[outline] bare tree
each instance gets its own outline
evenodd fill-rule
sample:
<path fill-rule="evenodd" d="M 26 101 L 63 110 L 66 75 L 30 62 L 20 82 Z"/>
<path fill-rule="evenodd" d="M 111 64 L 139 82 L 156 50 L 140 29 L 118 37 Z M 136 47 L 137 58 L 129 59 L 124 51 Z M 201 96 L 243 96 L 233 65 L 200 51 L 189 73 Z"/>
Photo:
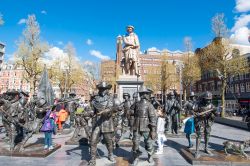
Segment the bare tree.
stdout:
<path fill-rule="evenodd" d="M 43 68 L 43 64 L 41 63 L 41 59 L 44 55 L 44 53 L 48 51 L 48 44 L 44 42 L 41 42 L 40 37 L 40 29 L 39 24 L 36 19 L 35 15 L 29 15 L 27 20 L 26 23 L 26 28 L 24 29 L 22 39 L 19 41 L 18 46 L 18 51 L 15 53 L 16 63 L 20 65 L 24 68 L 25 72 L 24 76 L 26 81 L 30 83 L 31 87 L 31 91 L 32 95 L 35 92 L 39 78 Z"/>
<path fill-rule="evenodd" d="M 191 88 L 195 81 L 199 80 L 200 78 L 201 73 L 200 68 L 198 61 L 198 57 L 193 55 L 192 48 L 192 40 L 190 37 L 186 37 L 184 38 L 185 52 L 186 50 L 184 57 L 183 56 L 183 61 L 184 67 L 182 73 L 183 93 L 184 97 L 184 101 L 186 101 L 187 92 L 188 88 L 191 92 Z"/>
<path fill-rule="evenodd" d="M 224 13 L 217 13 L 212 19 L 212 30 L 214 33 L 216 37 L 227 37 L 229 31 L 226 25 L 225 20 Z"/>

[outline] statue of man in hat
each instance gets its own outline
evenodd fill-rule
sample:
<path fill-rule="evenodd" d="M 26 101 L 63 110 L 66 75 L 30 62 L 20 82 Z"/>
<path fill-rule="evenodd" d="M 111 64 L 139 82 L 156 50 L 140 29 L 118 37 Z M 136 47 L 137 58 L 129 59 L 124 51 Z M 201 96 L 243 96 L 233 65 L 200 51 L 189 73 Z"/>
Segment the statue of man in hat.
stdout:
<path fill-rule="evenodd" d="M 140 67 L 139 57 L 140 45 L 138 37 L 134 32 L 134 28 L 132 25 L 128 25 L 127 27 L 127 31 L 126 35 L 123 36 L 123 40 L 124 46 L 122 52 L 123 50 L 124 55 L 122 58 L 122 63 L 125 70 L 125 74 L 135 75 L 139 75 L 139 65 Z"/>
<path fill-rule="evenodd" d="M 99 142 L 101 135 L 102 135 L 105 141 L 108 151 L 108 159 L 112 162 L 114 162 L 113 151 L 113 137 L 114 127 L 112 113 L 113 115 L 113 97 L 109 95 L 108 91 L 111 89 L 112 85 L 108 84 L 105 82 L 100 82 L 97 86 L 98 91 L 98 95 L 94 96 L 94 97 L 91 102 L 91 104 L 93 108 L 93 112 L 94 114 L 92 120 L 92 126 L 93 124 L 91 139 L 91 159 L 89 163 L 90 166 L 95 166 L 96 164 L 96 159 L 97 143 Z"/>
<path fill-rule="evenodd" d="M 126 131 L 125 127 L 126 128 L 128 125 L 129 127 L 129 118 L 130 114 L 129 116 L 131 104 L 130 98 L 130 94 L 128 93 L 123 93 L 123 98 L 124 100 L 122 104 L 123 106 L 123 110 L 122 123 L 122 127 L 123 131 L 122 132 Z"/>
<path fill-rule="evenodd" d="M 197 103 L 194 109 L 195 118 L 194 118 L 196 137 L 196 145 L 195 158 L 199 158 L 200 156 L 199 150 L 200 146 L 202 131 L 203 129 L 204 134 L 205 150 L 204 148 L 205 153 L 210 154 L 212 153 L 208 150 L 208 145 L 210 136 L 211 128 L 213 124 L 216 114 L 216 109 L 214 105 L 212 103 L 212 93 L 207 91 L 201 96 L 201 100 Z M 207 112 L 205 111 L 209 111 L 208 113 L 202 114 L 203 112 Z"/>
<path fill-rule="evenodd" d="M 172 133 L 178 134 L 179 118 L 179 114 L 182 110 L 182 109 L 178 101 L 179 100 L 176 100 L 174 92 L 170 92 L 168 96 L 170 97 L 168 98 L 170 99 L 166 100 L 165 104 L 165 108 L 166 116 L 168 116 L 168 127 L 172 129 L 171 130 L 172 134 L 174 134 Z M 168 130 L 169 132 L 170 130 L 170 129 Z"/>
<path fill-rule="evenodd" d="M 68 110 L 70 114 L 70 126 L 73 126 L 75 123 L 75 113 L 77 109 L 78 105 L 79 104 L 75 101 L 77 100 L 73 100 L 76 98 L 76 94 L 72 92 L 69 94 L 69 96 L 68 100 L 71 101 L 67 103 L 66 106 L 66 110 Z"/>
<path fill-rule="evenodd" d="M 154 162 L 152 157 L 154 150 L 153 145 L 153 141 L 156 137 L 156 123 L 157 119 L 156 112 L 152 104 L 150 103 L 149 98 L 150 92 L 146 87 L 142 86 L 139 91 L 139 93 L 141 100 L 135 104 L 134 110 L 134 114 L 133 135 L 133 142 L 132 153 L 133 151 L 132 158 L 132 164 L 136 165 L 138 161 L 138 157 L 140 153 L 139 150 L 140 141 L 140 137 L 143 136 L 145 144 L 145 148 L 148 154 L 148 160 L 149 164 Z"/>

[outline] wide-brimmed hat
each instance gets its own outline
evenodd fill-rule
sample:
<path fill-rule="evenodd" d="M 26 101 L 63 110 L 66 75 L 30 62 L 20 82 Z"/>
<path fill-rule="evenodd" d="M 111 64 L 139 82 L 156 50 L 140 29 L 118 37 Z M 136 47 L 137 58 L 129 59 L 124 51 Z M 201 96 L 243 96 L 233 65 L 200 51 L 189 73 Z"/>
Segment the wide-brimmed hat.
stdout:
<path fill-rule="evenodd" d="M 100 82 L 97 86 L 96 85 L 97 89 L 111 89 L 112 87 L 112 85 L 107 83 L 104 81 L 102 82 Z"/>
<path fill-rule="evenodd" d="M 144 86 L 141 86 L 138 92 L 139 93 L 150 93 L 150 91 L 148 90 L 149 89 Z"/>
<path fill-rule="evenodd" d="M 212 93 L 208 91 L 206 91 L 202 96 L 203 100 L 204 99 L 212 100 Z"/>
<path fill-rule="evenodd" d="M 76 96 L 76 94 L 72 92 L 68 94 L 70 95 L 68 96 Z"/>
<path fill-rule="evenodd" d="M 123 93 L 123 97 L 128 96 L 130 99 L 130 94 L 128 93 Z"/>
<path fill-rule="evenodd" d="M 16 95 L 20 93 L 16 90 L 14 89 L 10 89 L 8 90 L 7 90 L 5 94 L 10 95 Z"/>
<path fill-rule="evenodd" d="M 135 29 L 134 26 L 130 25 L 129 25 L 125 28 L 132 28 L 134 30 Z"/>

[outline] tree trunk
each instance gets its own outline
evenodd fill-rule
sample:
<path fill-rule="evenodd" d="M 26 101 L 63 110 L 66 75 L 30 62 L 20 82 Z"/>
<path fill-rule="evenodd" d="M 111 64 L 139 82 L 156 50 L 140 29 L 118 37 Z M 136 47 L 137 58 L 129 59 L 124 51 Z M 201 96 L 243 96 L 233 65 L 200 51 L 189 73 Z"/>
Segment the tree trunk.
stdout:
<path fill-rule="evenodd" d="M 186 102 L 187 98 L 187 88 L 184 88 L 183 90 L 183 94 L 184 104 Z"/>
<path fill-rule="evenodd" d="M 225 94 L 226 82 L 223 78 L 222 83 L 221 98 L 221 104 L 222 108 L 221 117 L 225 117 Z"/>

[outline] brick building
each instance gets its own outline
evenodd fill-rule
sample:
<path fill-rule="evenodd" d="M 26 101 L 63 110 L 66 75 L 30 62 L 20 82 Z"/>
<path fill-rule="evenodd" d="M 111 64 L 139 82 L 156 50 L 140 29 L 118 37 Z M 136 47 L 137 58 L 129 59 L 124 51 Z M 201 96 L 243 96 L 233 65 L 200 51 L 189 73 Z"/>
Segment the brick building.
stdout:
<path fill-rule="evenodd" d="M 226 110 L 233 111 L 238 109 L 239 105 L 243 107 L 245 106 L 249 107 L 250 103 L 250 73 L 248 72 L 243 74 L 242 74 L 232 77 L 227 80 L 227 84 L 225 97 L 226 103 L 225 102 L 226 108 Z M 216 71 L 210 71 L 206 69 L 202 68 L 201 79 L 197 81 L 194 87 L 194 91 L 199 95 L 203 93 L 205 91 L 211 91 L 213 95 L 214 104 L 219 105 L 220 105 L 221 99 L 221 82 L 217 75 Z M 250 61 L 250 46 L 231 44 L 232 50 L 237 50 L 238 54 L 245 57 Z M 207 47 L 201 48 L 196 51 L 196 54 L 201 57 L 202 55 L 203 50 L 204 50 L 211 46 L 209 44 Z"/>
<path fill-rule="evenodd" d="M 15 90 L 21 89 L 25 91 L 30 91 L 30 84 L 25 80 L 23 76 L 25 73 L 24 69 L 22 67 L 15 65 L 12 63 L 3 63 L 2 65 L 2 69 L 0 72 L 0 93 L 2 93 L 8 90 L 9 89 L 17 89 Z"/>
<path fill-rule="evenodd" d="M 0 71 L 1 71 L 4 60 L 5 49 L 5 45 L 4 44 L 0 42 Z"/>

